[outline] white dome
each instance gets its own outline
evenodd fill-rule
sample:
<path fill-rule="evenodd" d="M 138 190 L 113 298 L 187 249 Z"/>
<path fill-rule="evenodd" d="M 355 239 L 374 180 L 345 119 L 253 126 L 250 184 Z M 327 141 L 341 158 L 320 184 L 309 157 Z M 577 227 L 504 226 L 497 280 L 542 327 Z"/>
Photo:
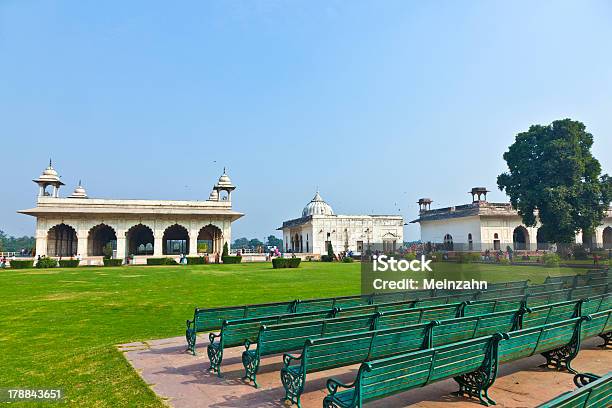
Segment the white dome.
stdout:
<path fill-rule="evenodd" d="M 57 171 L 53 168 L 51 161 L 50 160 L 48 167 L 43 171 L 41 175 L 36 181 L 51 183 L 61 183 L 60 178 Z"/>
<path fill-rule="evenodd" d="M 213 189 L 210 194 L 208 201 L 218 201 L 219 197 L 218 191 L 214 189 Z"/>
<path fill-rule="evenodd" d="M 79 183 L 72 194 L 69 198 L 88 198 L 88 196 L 85 189 L 82 185 L 80 181 L 79 182 Z"/>
<path fill-rule="evenodd" d="M 318 191 L 313 199 L 305 206 L 302 213 L 302 217 L 305 217 L 313 215 L 334 215 L 332 207 L 324 201 Z"/>

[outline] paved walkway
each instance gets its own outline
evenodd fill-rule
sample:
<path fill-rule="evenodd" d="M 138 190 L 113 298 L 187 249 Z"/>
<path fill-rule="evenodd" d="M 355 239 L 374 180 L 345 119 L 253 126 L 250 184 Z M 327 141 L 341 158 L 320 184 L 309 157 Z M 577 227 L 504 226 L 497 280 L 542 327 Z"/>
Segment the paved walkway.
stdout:
<path fill-rule="evenodd" d="M 283 388 L 278 374 L 283 360 L 281 355 L 267 357 L 263 360 L 258 378 L 261 388 L 257 389 L 241 381 L 243 370 L 241 359 L 242 348 L 232 348 L 225 352 L 222 369 L 225 377 L 221 378 L 207 371 L 206 341 L 201 336 L 198 343 L 198 356 L 193 356 L 185 352 L 185 337 L 180 337 L 119 345 L 119 349 L 144 380 L 160 398 L 165 399 L 170 406 L 180 408 L 207 407 L 223 408 L 242 407 L 284 407 L 280 400 L 283 395 Z M 499 376 L 489 395 L 502 407 L 533 407 L 563 392 L 574 389 L 572 374 L 537 367 L 545 361 L 540 355 L 505 365 L 500 368 Z M 387 408 L 411 407 L 434 408 L 479 407 L 476 401 L 449 395 L 458 388 L 454 380 L 447 380 L 368 404 L 372 408 Z M 589 372 L 602 375 L 612 370 L 612 351 L 598 348 L 602 341 L 598 338 L 584 342 L 581 352 L 572 365 L 580 372 Z M 334 376 L 345 382 L 353 381 L 358 365 L 309 375 L 302 403 L 304 408 L 321 407 L 327 378 Z"/>

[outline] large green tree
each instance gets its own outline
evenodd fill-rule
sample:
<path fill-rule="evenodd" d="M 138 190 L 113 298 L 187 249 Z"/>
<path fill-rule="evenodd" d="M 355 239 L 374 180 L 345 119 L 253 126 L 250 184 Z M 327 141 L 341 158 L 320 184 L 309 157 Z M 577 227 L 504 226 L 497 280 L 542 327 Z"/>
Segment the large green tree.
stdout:
<path fill-rule="evenodd" d="M 581 230 L 589 236 L 601 222 L 612 198 L 612 180 L 607 174 L 601 174 L 601 165 L 591 152 L 593 137 L 582 122 L 566 119 L 554 121 L 551 125 L 532 125 L 528 131 L 517 134 L 515 141 L 503 155 L 509 170 L 497 177 L 498 188 L 507 193 L 513 206 L 517 209 L 525 225 L 535 226 L 539 218 L 542 236 L 547 242 L 568 243 L 574 241 L 576 232 Z"/>

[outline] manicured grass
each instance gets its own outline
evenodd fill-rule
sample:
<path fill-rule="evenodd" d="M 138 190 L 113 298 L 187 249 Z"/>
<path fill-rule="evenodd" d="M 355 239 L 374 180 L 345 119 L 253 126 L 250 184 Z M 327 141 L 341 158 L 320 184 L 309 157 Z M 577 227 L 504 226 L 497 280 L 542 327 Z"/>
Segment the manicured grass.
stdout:
<path fill-rule="evenodd" d="M 192 316 L 194 307 L 229 305 L 357 294 L 360 288 L 360 264 L 304 262 L 298 269 L 272 269 L 271 264 L 212 265 L 59 269 L 0 270 L 0 359 L 0 387 L 64 388 L 68 405 L 86 407 L 162 407 L 161 403 L 128 364 L 114 345 L 124 343 L 184 335 L 186 319 Z M 434 277 L 454 279 L 486 279 L 492 282 L 528 279 L 540 284 L 547 275 L 570 274 L 577 270 L 527 266 L 465 265 L 434 263 Z"/>

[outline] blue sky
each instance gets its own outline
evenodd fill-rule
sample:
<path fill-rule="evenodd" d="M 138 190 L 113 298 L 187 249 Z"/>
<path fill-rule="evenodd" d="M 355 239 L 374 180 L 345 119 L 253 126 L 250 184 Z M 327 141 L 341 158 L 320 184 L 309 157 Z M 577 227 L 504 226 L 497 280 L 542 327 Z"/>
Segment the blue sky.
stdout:
<path fill-rule="evenodd" d="M 569 2 L 435 1 L 197 1 L 180 3 L 145 1 L 52 1 L 0 0 L 0 155 L 3 177 L 0 205 L 0 228 L 14 235 L 33 234 L 33 220 L 14 211 L 34 206 L 36 187 L 30 180 L 41 173 L 51 155 L 69 194 L 81 178 L 91 196 L 117 198 L 205 199 L 225 165 L 237 187 L 233 206 L 247 215 L 234 225 L 233 236 L 263 237 L 275 232 L 283 220 L 297 217 L 318 188 L 337 213 L 400 213 L 408 220 L 416 217 L 418 197 L 431 197 L 437 207 L 469 202 L 468 189 L 480 184 L 493 190 L 488 200 L 506 200 L 496 188 L 496 176 L 506 168 L 501 156 L 516 134 L 530 125 L 567 117 L 583 121 L 595 136 L 594 152 L 607 172 L 612 172 L 612 3 L 604 1 Z M 418 239 L 418 228 L 408 226 L 406 240 Z"/>

